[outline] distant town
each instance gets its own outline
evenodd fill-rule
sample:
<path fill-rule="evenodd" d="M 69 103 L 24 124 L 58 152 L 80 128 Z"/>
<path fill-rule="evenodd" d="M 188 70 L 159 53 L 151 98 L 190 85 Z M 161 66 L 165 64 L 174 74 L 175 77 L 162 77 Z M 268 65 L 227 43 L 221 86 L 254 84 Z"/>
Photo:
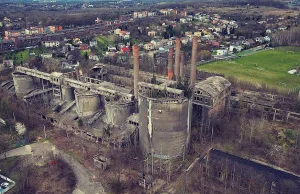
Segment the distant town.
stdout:
<path fill-rule="evenodd" d="M 299 1 L 264 0 L 168 2 L 127 0 L 123 1 L 38 1 L 12 2 L 0 1 L 0 193 L 49 193 L 54 194 L 156 193 L 173 194 L 186 193 L 251 194 L 255 193 L 300 194 L 300 27 Z"/>

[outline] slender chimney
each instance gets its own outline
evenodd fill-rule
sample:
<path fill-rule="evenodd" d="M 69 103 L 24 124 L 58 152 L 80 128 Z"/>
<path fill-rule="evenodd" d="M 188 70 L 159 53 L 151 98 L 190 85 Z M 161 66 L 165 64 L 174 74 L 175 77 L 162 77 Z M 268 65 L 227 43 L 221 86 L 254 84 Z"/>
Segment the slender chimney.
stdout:
<path fill-rule="evenodd" d="M 184 75 L 184 52 L 181 52 L 180 55 L 180 76 L 183 81 Z"/>
<path fill-rule="evenodd" d="M 172 48 L 169 49 L 168 64 L 168 78 L 170 81 L 173 77 L 173 68 L 172 70 L 173 62 L 173 57 L 174 49 Z"/>
<path fill-rule="evenodd" d="M 137 45 L 133 45 L 133 50 L 134 66 L 134 93 L 135 99 L 138 99 L 138 90 L 139 74 L 139 49 Z"/>
<path fill-rule="evenodd" d="M 180 38 L 176 38 L 176 43 L 175 58 L 175 66 L 174 70 L 175 69 L 174 71 L 176 80 L 178 81 L 179 77 L 180 69 L 179 65 L 180 67 L 180 49 L 181 45 Z"/>
<path fill-rule="evenodd" d="M 196 78 L 196 68 L 197 58 L 198 42 L 198 38 L 197 36 L 193 36 L 192 47 L 192 52 L 191 65 L 190 82 L 190 87 L 193 88 L 195 84 Z"/>

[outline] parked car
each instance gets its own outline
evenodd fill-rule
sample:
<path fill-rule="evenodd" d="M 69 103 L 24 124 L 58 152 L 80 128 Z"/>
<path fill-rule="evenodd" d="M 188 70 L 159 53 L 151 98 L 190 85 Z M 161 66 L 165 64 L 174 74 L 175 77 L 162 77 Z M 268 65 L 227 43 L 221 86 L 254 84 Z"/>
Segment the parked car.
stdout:
<path fill-rule="evenodd" d="M 1 184 L 1 188 L 5 189 L 6 188 L 10 185 L 9 184 L 8 182 L 4 182 Z"/>

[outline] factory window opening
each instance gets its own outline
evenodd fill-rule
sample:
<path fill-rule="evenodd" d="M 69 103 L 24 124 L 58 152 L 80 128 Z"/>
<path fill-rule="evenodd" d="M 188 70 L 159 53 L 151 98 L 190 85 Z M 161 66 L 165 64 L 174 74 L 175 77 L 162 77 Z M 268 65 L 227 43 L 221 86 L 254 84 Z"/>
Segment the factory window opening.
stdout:
<path fill-rule="evenodd" d="M 206 97 L 205 99 L 205 103 L 208 103 L 208 99 Z"/>

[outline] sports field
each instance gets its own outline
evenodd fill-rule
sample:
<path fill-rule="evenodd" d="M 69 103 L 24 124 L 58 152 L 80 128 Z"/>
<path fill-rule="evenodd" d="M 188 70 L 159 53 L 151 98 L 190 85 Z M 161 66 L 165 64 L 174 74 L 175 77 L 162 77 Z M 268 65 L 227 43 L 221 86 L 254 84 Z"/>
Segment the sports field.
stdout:
<path fill-rule="evenodd" d="M 259 84 L 265 83 L 268 87 L 272 88 L 276 88 L 282 90 L 292 90 L 298 87 L 300 88 L 300 76 L 288 74 L 288 70 L 299 68 L 300 66 L 300 47 L 280 47 L 270 50 L 266 50 L 252 55 L 246 56 L 241 57 L 230 61 L 220 61 L 206 64 L 198 66 L 198 70 L 223 74 L 227 77 L 232 76 L 236 77 L 239 81 L 248 81 L 252 83 Z"/>

